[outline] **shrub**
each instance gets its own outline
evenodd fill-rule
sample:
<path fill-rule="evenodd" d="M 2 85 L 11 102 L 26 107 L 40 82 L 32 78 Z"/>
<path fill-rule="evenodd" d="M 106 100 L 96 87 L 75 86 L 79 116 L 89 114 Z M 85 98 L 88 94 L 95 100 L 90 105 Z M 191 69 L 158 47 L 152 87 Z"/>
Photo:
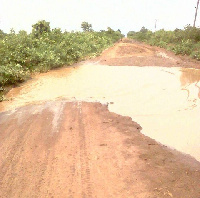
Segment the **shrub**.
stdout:
<path fill-rule="evenodd" d="M 29 75 L 29 71 L 25 71 L 21 65 L 17 64 L 18 65 L 12 65 L 0 66 L 0 84 L 1 90 L 3 89 L 2 87 L 9 84 L 16 84 L 18 82 L 23 82 Z"/>

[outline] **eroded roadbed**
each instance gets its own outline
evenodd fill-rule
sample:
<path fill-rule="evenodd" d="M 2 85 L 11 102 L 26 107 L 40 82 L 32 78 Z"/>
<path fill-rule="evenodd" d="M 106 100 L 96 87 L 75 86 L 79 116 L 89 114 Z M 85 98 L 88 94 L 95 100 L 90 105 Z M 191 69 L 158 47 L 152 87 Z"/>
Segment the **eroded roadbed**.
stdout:
<path fill-rule="evenodd" d="M 120 197 L 118 198 L 127 197 L 137 198 L 148 197 L 159 197 L 196 198 L 200 197 L 200 163 L 193 159 L 178 152 L 173 151 L 149 138 L 140 133 L 141 127 L 128 117 L 124 117 L 108 111 L 107 106 L 99 103 L 92 103 L 77 101 L 68 102 L 64 100 L 59 100 L 36 105 L 30 105 L 11 111 L 0 113 L 0 197 L 4 198 L 33 197 L 84 197 L 89 198 L 96 197 L 101 198 Z"/>

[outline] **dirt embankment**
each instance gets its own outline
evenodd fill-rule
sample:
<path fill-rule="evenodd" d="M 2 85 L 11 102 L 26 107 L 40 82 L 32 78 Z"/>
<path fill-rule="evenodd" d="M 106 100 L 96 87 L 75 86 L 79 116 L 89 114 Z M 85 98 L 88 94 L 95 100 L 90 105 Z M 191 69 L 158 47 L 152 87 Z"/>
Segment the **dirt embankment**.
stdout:
<path fill-rule="evenodd" d="M 0 150 L 1 161 L 0 159 L 0 197 L 4 198 L 25 197 L 85 197 L 89 198 L 94 197 L 116 197 L 120 198 L 125 197 L 137 198 L 158 197 L 196 198 L 200 197 L 200 166 L 198 162 L 188 161 L 189 158 L 173 151 L 149 138 L 140 133 L 141 127 L 129 118 L 125 117 L 109 112 L 106 105 L 102 105 L 98 103 L 74 102 L 66 102 L 61 100 L 38 105 L 27 106 L 18 109 L 14 112 L 5 112 L 0 114 L 0 137 L 1 141 Z"/>
<path fill-rule="evenodd" d="M 187 56 L 178 56 L 176 55 L 172 52 L 165 50 L 165 49 L 154 46 L 150 46 L 146 44 L 136 41 L 128 39 L 123 39 L 122 42 L 117 43 L 115 46 L 104 51 L 101 56 L 95 59 L 95 60 L 100 62 L 101 64 L 115 66 L 156 66 L 173 67 L 177 67 L 196 68 L 200 69 L 200 62 L 191 58 Z"/>

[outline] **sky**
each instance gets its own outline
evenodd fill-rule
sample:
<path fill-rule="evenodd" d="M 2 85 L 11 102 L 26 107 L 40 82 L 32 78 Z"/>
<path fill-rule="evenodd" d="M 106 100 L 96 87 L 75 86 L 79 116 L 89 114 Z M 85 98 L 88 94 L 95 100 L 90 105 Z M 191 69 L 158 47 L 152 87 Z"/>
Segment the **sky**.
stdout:
<path fill-rule="evenodd" d="M 80 31 L 81 29 L 81 23 L 85 21 L 90 23 L 95 31 L 106 30 L 108 26 L 115 30 L 120 29 L 125 34 L 129 31 L 139 31 L 143 26 L 153 31 L 155 30 L 155 22 L 157 19 L 157 29 L 174 30 L 176 27 L 181 29 L 188 24 L 193 25 L 195 10 L 197 4 L 197 0 L 70 0 L 0 0 L 0 29 L 8 33 L 12 27 L 17 32 L 20 30 L 25 30 L 29 32 L 32 30 L 32 25 L 36 23 L 40 20 L 45 20 L 51 23 L 50 24 L 51 28 L 61 28 L 62 30 L 73 31 L 71 30 Z M 200 27 L 200 7 L 199 10 L 196 25 Z"/>

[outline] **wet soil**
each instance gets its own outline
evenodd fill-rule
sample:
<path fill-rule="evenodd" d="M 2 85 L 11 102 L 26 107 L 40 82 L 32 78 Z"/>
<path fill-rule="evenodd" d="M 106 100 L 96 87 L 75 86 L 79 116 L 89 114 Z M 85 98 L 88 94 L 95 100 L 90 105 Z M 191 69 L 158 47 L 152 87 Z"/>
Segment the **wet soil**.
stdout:
<path fill-rule="evenodd" d="M 0 197 L 4 198 L 21 197 L 65 197 L 90 198 L 95 197 L 100 198 L 121 197 L 138 198 L 163 198 L 167 197 L 186 198 L 200 198 L 200 163 L 191 157 L 162 145 L 141 133 L 142 127 L 129 117 L 119 115 L 108 110 L 108 104 L 101 104 L 97 102 L 85 102 L 72 98 L 59 99 L 63 92 L 58 88 L 54 97 L 48 87 L 42 90 L 40 100 L 35 99 L 39 89 L 34 92 L 35 85 L 42 84 L 49 77 L 49 81 L 53 86 L 52 76 L 44 77 L 47 74 L 41 74 L 23 85 L 27 89 L 12 89 L 7 96 L 13 97 L 12 101 L 1 102 L 0 125 Z M 128 60 L 120 65 L 132 65 L 141 59 L 140 66 L 161 64 L 160 66 L 168 66 L 176 59 L 182 59 L 162 50 L 155 52 L 154 48 L 143 44 L 134 44 L 139 46 L 135 49 L 132 42 L 125 40 L 104 52 L 99 58 L 91 60 L 86 64 L 104 64 L 105 59 L 108 65 L 118 65 L 122 62 Z M 72 75 L 76 69 L 71 67 L 72 73 L 65 74 L 66 68 L 52 72 L 53 77 L 63 75 L 59 83 L 68 82 L 65 75 Z M 197 74 L 195 81 L 191 77 L 183 78 L 182 83 L 185 87 L 189 81 L 199 86 L 199 78 Z M 29 99 L 20 103 L 20 95 L 23 99 L 26 94 Z M 185 65 L 192 65 L 193 60 L 189 60 Z M 71 87 L 72 90 L 79 91 L 78 87 Z M 33 95 L 25 93 L 28 89 Z M 145 57 L 153 62 L 146 62 Z M 193 66 L 198 68 L 197 62 Z"/>

